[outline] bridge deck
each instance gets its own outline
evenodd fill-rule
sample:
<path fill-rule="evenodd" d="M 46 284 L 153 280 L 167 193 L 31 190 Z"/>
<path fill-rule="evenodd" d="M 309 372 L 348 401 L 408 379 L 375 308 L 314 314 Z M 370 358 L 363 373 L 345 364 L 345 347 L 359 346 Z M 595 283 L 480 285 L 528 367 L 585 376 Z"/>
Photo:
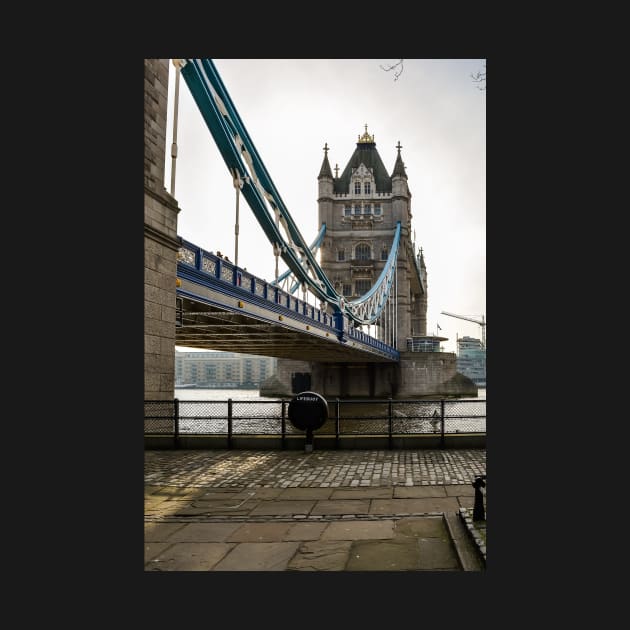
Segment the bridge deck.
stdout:
<path fill-rule="evenodd" d="M 399 360 L 399 353 L 392 347 L 354 328 L 344 318 L 343 331 L 333 317 L 254 276 L 226 261 L 187 242 L 180 251 L 177 274 L 178 278 L 178 308 L 176 332 L 176 345 L 191 347 L 320 362 L 390 362 Z"/>

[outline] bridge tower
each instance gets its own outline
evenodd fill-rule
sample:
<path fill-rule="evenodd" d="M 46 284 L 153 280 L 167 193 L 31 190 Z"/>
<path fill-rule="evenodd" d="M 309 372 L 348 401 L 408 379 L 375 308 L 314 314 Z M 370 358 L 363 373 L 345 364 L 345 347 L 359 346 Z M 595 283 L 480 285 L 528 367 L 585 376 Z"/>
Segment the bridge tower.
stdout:
<path fill-rule="evenodd" d="M 368 331 L 391 345 L 395 344 L 400 353 L 400 361 L 395 364 L 359 363 L 322 363 L 278 358 L 276 373 L 261 386 L 260 393 L 265 396 L 289 396 L 303 389 L 311 389 L 329 397 L 358 396 L 408 398 L 419 396 L 476 395 L 478 390 L 472 381 L 456 371 L 456 354 L 435 351 L 435 343 L 445 338 L 427 336 L 427 272 L 422 249 L 417 253 L 411 226 L 411 196 L 399 141 L 394 166 L 390 176 L 365 125 L 365 133 L 358 137 L 356 148 L 341 174 L 337 165 L 333 174 L 328 157 L 328 144 L 324 145 L 324 157 L 318 177 L 318 224 L 326 223 L 326 233 L 320 249 L 320 265 L 339 293 L 352 300 L 366 293 L 378 278 L 387 261 L 398 220 L 401 224 L 401 236 L 397 260 L 397 280 L 392 289 L 396 294 L 396 335 L 391 335 L 391 321 L 386 332 L 382 319 Z"/>
<path fill-rule="evenodd" d="M 144 59 L 144 394 L 145 400 L 172 400 L 174 396 L 177 252 L 179 248 L 177 229 L 178 203 L 164 187 L 168 79 L 168 59 Z"/>
<path fill-rule="evenodd" d="M 395 346 L 404 351 L 409 337 L 426 335 L 427 292 L 426 268 L 423 256 L 417 253 L 411 237 L 411 196 L 399 141 L 393 172 L 389 175 L 377 150 L 374 135 L 370 135 L 365 124 L 365 132 L 359 136 L 354 152 L 340 175 L 336 165 L 334 177 L 328 159 L 328 144 L 324 148 L 324 157 L 318 178 L 318 202 L 319 224 L 326 223 L 326 233 L 321 249 L 321 267 L 334 284 L 337 291 L 352 300 L 366 293 L 376 281 L 385 265 L 398 221 L 401 223 L 401 239 L 397 262 L 397 282 L 393 289 L 397 293 Z M 377 337 L 392 343 L 391 337 L 385 339 L 385 325 L 376 325 Z"/>

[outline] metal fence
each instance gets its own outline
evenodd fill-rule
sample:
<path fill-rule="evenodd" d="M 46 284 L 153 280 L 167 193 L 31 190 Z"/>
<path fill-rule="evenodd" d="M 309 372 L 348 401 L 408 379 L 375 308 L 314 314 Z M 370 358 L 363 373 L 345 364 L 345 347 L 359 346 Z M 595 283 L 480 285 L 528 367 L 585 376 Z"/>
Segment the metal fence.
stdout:
<path fill-rule="evenodd" d="M 319 436 L 334 436 L 338 441 L 341 436 L 390 436 L 411 436 L 431 434 L 439 434 L 443 444 L 445 435 L 458 433 L 473 434 L 486 434 L 486 400 L 449 400 L 335 399 L 328 401 L 328 418 L 324 425 L 315 432 Z M 227 436 L 229 445 L 233 436 L 253 436 L 260 435 L 281 437 L 283 442 L 287 436 L 304 435 L 303 431 L 295 428 L 287 418 L 289 400 L 237 401 L 230 399 L 223 401 L 184 401 L 175 399 L 171 401 L 144 401 L 144 436 L 155 435 L 172 436 L 176 439 L 185 435 L 210 435 Z"/>

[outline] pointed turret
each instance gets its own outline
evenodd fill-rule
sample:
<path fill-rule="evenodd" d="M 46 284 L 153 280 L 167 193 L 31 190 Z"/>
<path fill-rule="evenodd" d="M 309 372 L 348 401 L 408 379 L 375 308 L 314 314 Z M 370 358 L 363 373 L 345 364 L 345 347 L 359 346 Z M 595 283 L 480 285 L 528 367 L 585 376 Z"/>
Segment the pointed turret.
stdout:
<path fill-rule="evenodd" d="M 323 162 L 318 176 L 318 180 L 321 180 L 323 178 L 328 178 L 332 180 L 333 178 L 332 170 L 327 156 L 327 153 L 329 149 L 326 142 L 324 149 L 325 153 Z"/>
<path fill-rule="evenodd" d="M 329 150 L 327 142 L 323 148 L 325 154 L 318 178 L 318 201 L 320 204 L 320 219 L 322 223 L 328 223 L 332 218 L 332 203 L 334 180 L 327 154 Z"/>
<path fill-rule="evenodd" d="M 398 151 L 397 158 L 395 164 L 394 169 L 391 176 L 393 178 L 398 176 L 407 179 L 407 175 L 405 171 L 405 167 L 402 159 L 400 151 L 402 147 L 399 140 L 397 147 Z"/>

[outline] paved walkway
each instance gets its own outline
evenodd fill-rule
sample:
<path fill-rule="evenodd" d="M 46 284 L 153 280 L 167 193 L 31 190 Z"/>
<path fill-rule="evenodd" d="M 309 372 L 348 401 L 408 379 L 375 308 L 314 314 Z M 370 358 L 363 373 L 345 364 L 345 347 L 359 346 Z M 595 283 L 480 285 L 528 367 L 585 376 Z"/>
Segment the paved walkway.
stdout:
<path fill-rule="evenodd" d="M 145 571 L 362 571 L 483 570 L 485 562 L 485 522 L 473 524 L 474 477 L 486 473 L 486 450 L 345 450 L 337 451 L 191 450 L 145 451 Z"/>

